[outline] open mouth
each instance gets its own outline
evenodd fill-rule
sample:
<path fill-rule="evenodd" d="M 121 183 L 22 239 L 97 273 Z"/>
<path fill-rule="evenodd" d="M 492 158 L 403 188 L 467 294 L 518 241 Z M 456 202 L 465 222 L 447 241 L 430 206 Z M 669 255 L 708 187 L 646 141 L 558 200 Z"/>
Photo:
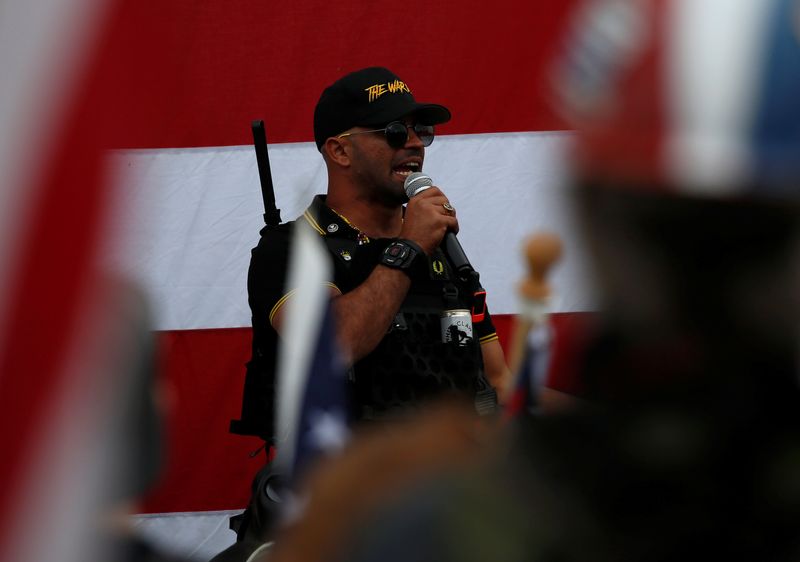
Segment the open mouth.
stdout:
<path fill-rule="evenodd" d="M 406 177 L 412 173 L 421 171 L 421 163 L 414 161 L 410 161 L 399 165 L 393 168 L 393 172 L 404 177 Z"/>

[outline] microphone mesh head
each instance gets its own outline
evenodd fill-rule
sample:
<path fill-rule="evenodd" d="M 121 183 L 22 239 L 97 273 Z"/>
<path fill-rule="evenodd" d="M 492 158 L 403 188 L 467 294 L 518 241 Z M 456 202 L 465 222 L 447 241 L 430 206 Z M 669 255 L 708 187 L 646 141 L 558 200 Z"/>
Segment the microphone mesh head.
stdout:
<path fill-rule="evenodd" d="M 432 179 L 428 176 L 421 172 L 416 172 L 409 174 L 404 183 L 404 188 L 407 195 L 410 198 L 433 185 Z"/>

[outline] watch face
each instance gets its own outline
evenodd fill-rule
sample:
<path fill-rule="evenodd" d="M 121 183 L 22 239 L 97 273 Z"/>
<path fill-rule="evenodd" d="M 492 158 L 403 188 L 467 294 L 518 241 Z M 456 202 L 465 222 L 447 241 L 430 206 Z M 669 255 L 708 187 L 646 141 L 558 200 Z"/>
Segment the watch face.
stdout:
<path fill-rule="evenodd" d="M 386 249 L 386 253 L 393 257 L 393 258 L 397 258 L 401 259 L 405 257 L 408 252 L 408 248 L 396 242 L 390 246 Z"/>
<path fill-rule="evenodd" d="M 388 266 L 399 268 L 406 267 L 410 262 L 409 258 L 413 256 L 409 247 L 401 242 L 394 242 L 386 248 L 381 261 Z"/>

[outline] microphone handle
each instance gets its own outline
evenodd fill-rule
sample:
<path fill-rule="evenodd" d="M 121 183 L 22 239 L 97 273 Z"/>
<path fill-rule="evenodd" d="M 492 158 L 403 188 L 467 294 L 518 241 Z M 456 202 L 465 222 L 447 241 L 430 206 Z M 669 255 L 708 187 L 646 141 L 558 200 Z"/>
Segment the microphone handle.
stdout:
<path fill-rule="evenodd" d="M 464 279 L 470 276 L 474 271 L 463 249 L 454 233 L 448 231 L 445 235 L 443 242 L 445 254 L 448 258 L 451 265 L 456 271 L 458 275 Z M 407 177 L 404 184 L 404 188 L 409 199 L 417 195 L 423 191 L 432 187 L 433 183 L 430 177 L 420 172 L 414 172 Z"/>
<path fill-rule="evenodd" d="M 451 265 L 460 277 L 465 277 L 474 270 L 471 265 L 466 255 L 455 234 L 449 231 L 444 235 L 444 251 L 449 260 Z"/>

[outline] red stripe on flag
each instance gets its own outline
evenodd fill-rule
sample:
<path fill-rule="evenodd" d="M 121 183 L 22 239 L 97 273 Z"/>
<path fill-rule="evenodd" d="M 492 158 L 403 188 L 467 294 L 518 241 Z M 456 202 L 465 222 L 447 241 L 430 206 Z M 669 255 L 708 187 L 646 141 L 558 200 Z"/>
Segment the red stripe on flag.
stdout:
<path fill-rule="evenodd" d="M 453 112 L 453 121 L 439 129 L 445 134 L 556 130 L 566 128 L 550 108 L 542 83 L 549 70 L 547 62 L 567 15 L 576 0 L 557 2 L 531 2 L 527 0 L 501 0 L 490 5 L 474 0 L 456 3 L 433 3 L 420 0 L 392 3 L 365 3 L 358 0 L 345 0 L 333 3 L 248 2 L 246 8 L 218 0 L 199 3 L 193 0 L 168 0 L 158 4 L 171 10 L 171 48 L 181 56 L 164 82 L 151 84 L 171 107 L 161 128 L 141 129 L 127 139 L 129 147 L 157 148 L 251 144 L 250 123 L 255 118 L 265 118 L 270 142 L 312 141 L 312 110 L 323 88 L 346 72 L 370 65 L 388 66 L 408 82 L 418 100 L 445 103 Z M 123 106 L 117 118 L 121 126 L 137 126 Z M 170 53 L 154 54 L 153 65 Z M 140 32 L 149 33 L 147 25 Z"/>
<path fill-rule="evenodd" d="M 259 438 L 238 436 L 228 433 L 229 420 L 239 418 L 246 363 L 250 358 L 251 328 L 191 330 L 159 332 L 160 374 L 168 393 L 165 439 L 164 443 L 166 464 L 159 480 L 140 506 L 140 511 L 150 513 L 244 508 L 249 497 L 252 477 L 266 461 L 265 451 L 250 455 L 264 444 Z"/>

